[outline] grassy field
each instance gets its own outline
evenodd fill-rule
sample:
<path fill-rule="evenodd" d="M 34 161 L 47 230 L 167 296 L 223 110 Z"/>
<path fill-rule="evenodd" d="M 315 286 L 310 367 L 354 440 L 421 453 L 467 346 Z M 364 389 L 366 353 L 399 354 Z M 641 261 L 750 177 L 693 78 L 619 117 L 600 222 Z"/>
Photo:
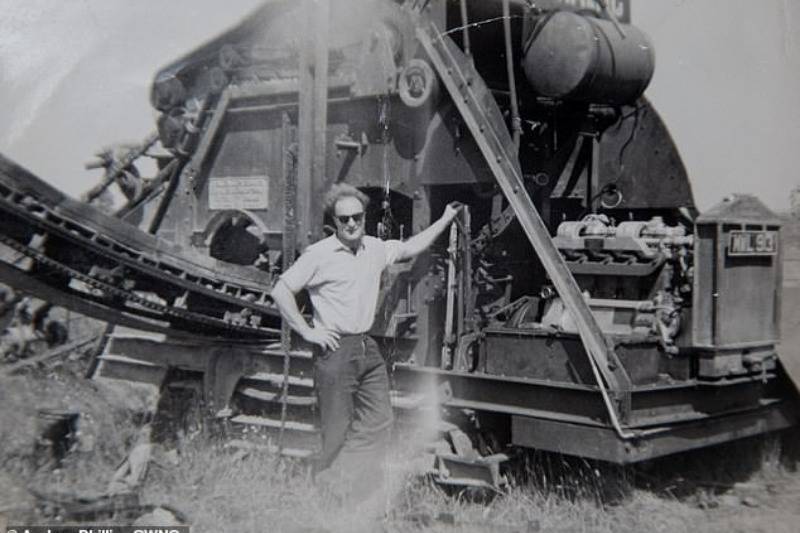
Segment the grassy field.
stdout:
<path fill-rule="evenodd" d="M 413 465 L 416 452 L 405 446 L 393 452 L 389 464 L 390 477 L 386 496 L 368 505 L 344 505 L 317 491 L 306 466 L 265 453 L 225 448 L 198 417 L 189 417 L 185 429 L 152 449 L 152 459 L 140 490 L 142 503 L 174 509 L 197 532 L 235 531 L 240 532 L 411 531 L 506 531 L 511 532 L 566 531 L 634 532 L 645 531 L 796 531 L 800 516 L 800 476 L 785 453 L 800 437 L 798 433 L 747 440 L 699 452 L 672 457 L 635 468 L 621 468 L 536 452 L 518 457 L 507 493 L 490 498 L 482 494 L 447 494 L 418 474 Z M 51 523 L 69 519 L 55 507 L 41 504 L 33 494 L 66 495 L 94 498 L 104 494 L 115 471 L 136 442 L 142 427 L 155 423 L 143 414 L 152 411 L 154 396 L 145 389 L 88 381 L 80 376 L 87 359 L 77 357 L 51 368 L 39 368 L 20 376 L 0 378 L 0 510 L 14 522 Z M 83 413 L 73 450 L 58 463 L 38 436 L 42 409 L 56 409 Z M 130 521 L 131 516 L 100 514 L 94 523 Z M 409 440 L 397 435 L 395 442 L 405 443 Z"/>

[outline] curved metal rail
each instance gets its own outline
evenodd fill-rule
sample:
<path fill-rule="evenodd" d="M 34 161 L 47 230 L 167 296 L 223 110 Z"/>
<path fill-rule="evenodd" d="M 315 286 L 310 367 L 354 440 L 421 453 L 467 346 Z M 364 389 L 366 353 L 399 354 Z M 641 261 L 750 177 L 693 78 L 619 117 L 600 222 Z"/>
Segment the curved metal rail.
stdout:
<path fill-rule="evenodd" d="M 0 156 L 0 242 L 15 253 L 14 261 L 1 257 L 0 280 L 34 295 L 99 319 L 153 331 L 181 332 L 216 337 L 276 338 L 279 334 L 279 313 L 270 300 L 267 273 L 231 266 L 231 272 L 221 271 L 219 263 L 206 260 L 206 264 L 188 260 L 181 249 L 117 219 L 105 215 L 91 206 L 74 202 L 14 163 Z"/>

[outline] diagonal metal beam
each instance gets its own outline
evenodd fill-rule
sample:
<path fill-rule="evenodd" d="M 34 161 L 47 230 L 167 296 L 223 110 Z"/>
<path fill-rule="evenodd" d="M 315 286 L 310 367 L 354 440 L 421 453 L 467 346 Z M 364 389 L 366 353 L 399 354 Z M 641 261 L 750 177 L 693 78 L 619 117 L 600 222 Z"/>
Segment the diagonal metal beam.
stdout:
<path fill-rule="evenodd" d="M 562 300 L 575 321 L 581 338 L 591 361 L 617 400 L 616 409 L 624 421 L 630 409 L 630 380 L 615 353 L 612 345 L 603 334 L 571 273 L 551 239 L 549 232 L 526 190 L 516 156 L 510 149 L 513 145 L 494 101 L 478 73 L 449 37 L 441 35 L 434 23 L 420 19 L 416 35 L 429 57 L 486 160 L 509 203 Z"/>

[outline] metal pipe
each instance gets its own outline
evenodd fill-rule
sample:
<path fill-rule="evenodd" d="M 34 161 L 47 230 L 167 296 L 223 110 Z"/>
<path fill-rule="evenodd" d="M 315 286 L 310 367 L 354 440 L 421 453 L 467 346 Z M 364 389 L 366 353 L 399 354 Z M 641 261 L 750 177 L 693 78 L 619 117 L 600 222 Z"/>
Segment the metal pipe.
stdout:
<path fill-rule="evenodd" d="M 134 199 L 114 213 L 114 216 L 121 219 L 125 219 L 125 217 L 143 204 L 147 203 L 156 197 L 161 192 L 160 190 L 165 183 L 171 180 L 174 172 L 179 165 L 179 159 L 175 158 L 170 161 L 146 186 L 138 197 Z"/>
<path fill-rule="evenodd" d="M 446 306 L 445 327 L 443 343 L 441 355 L 442 355 L 441 367 L 446 368 L 452 363 L 452 347 L 454 343 L 454 330 L 453 325 L 455 300 L 458 283 L 456 279 L 456 255 L 458 251 L 458 225 L 454 223 L 450 227 L 448 253 L 447 287 L 446 290 Z"/>
<path fill-rule="evenodd" d="M 509 86 L 512 121 L 512 137 L 517 152 L 519 151 L 521 132 L 521 120 L 520 120 L 516 87 L 513 60 L 513 54 L 511 38 L 510 13 L 510 7 L 509 0 L 503 0 L 502 6 L 503 12 L 503 22 L 505 46 L 506 62 L 508 81 Z"/>
<path fill-rule="evenodd" d="M 462 23 L 463 47 L 465 55 L 471 58 L 470 44 L 469 31 L 468 27 L 469 25 L 467 7 L 467 0 L 460 0 L 460 8 Z"/>
<path fill-rule="evenodd" d="M 86 203 L 90 203 L 99 196 L 112 184 L 120 177 L 125 170 L 138 158 L 146 153 L 149 148 L 159 140 L 159 136 L 158 132 L 153 132 L 145 138 L 142 143 L 130 149 L 121 157 L 117 160 L 114 160 L 113 156 L 109 155 L 109 163 L 107 167 L 106 174 L 102 181 L 83 195 L 83 199 Z M 106 161 L 92 161 L 85 164 L 86 170 L 104 167 Z"/>
<path fill-rule="evenodd" d="M 163 194 L 156 211 L 148 227 L 148 233 L 155 234 L 160 227 L 166 215 L 181 179 L 185 165 L 185 160 L 181 159 L 176 159 L 176 163 L 173 170 L 170 173 L 166 190 Z"/>
<path fill-rule="evenodd" d="M 471 226 L 471 214 L 468 206 L 465 205 L 462 210 L 463 222 L 464 227 L 462 229 L 463 236 L 462 240 L 463 250 L 463 269 L 465 281 L 463 296 L 463 303 L 464 313 L 467 322 L 466 325 L 468 330 L 473 330 L 475 322 L 474 317 L 474 304 L 472 290 L 473 269 L 472 264 L 472 257 L 470 247 L 470 241 L 472 233 Z"/>

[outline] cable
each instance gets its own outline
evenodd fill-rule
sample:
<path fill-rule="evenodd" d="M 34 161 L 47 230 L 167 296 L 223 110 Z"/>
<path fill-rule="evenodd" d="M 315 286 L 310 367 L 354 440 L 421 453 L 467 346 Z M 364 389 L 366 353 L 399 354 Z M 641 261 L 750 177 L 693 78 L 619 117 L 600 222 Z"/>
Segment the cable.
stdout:
<path fill-rule="evenodd" d="M 620 119 L 620 127 L 624 120 L 631 116 L 634 116 L 634 123 L 630 134 L 620 150 L 618 158 L 618 163 L 621 173 L 624 168 L 623 160 L 624 154 L 628 147 L 633 141 L 635 139 L 637 130 L 639 125 L 640 115 L 641 109 L 644 108 L 637 105 L 634 111 Z"/>

